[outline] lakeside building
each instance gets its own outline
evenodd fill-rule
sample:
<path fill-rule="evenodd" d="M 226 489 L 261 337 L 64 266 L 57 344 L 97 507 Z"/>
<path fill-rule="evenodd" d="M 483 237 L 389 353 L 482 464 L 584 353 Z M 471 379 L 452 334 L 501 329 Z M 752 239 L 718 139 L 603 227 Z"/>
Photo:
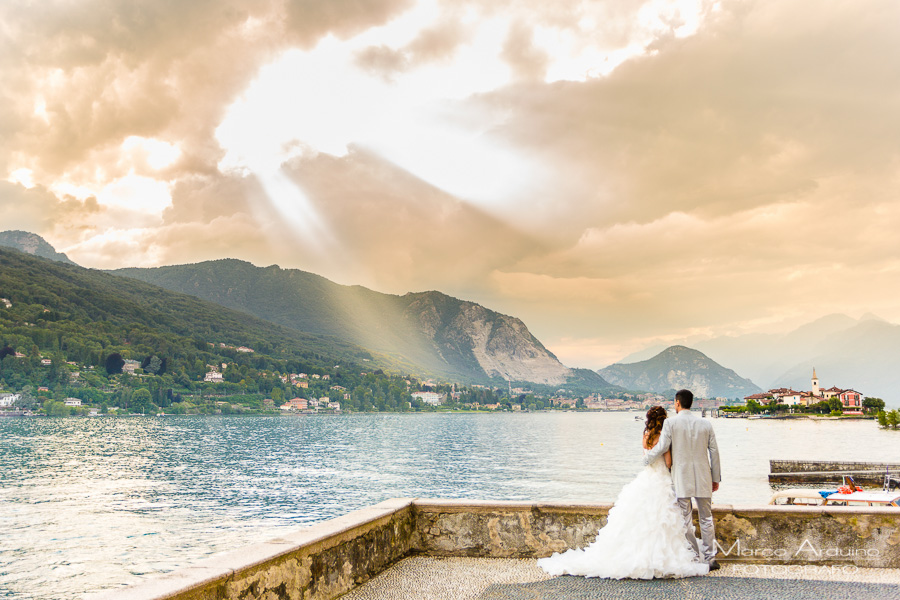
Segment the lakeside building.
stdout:
<path fill-rule="evenodd" d="M 65 406 L 74 407 L 79 407 L 82 405 L 82 401 L 80 399 L 69 397 L 70 398 L 66 398 L 64 402 Z"/>
<path fill-rule="evenodd" d="M 204 379 L 205 382 L 209 382 L 218 383 L 223 381 L 223 374 L 217 371 L 210 371 L 205 374 Z"/>
<path fill-rule="evenodd" d="M 833 387 L 824 390 L 821 386 L 814 367 L 811 382 L 811 391 L 796 391 L 790 388 L 779 388 L 771 389 L 767 392 L 755 394 L 744 397 L 745 402 L 752 400 L 764 405 L 772 404 L 779 402 L 789 406 L 808 406 L 835 398 L 839 398 L 844 409 L 861 411 L 864 395 L 856 390 Z"/>
<path fill-rule="evenodd" d="M 21 398 L 21 394 L 17 393 L 2 393 L 0 396 L 0 407 L 11 407 L 17 401 Z"/>
<path fill-rule="evenodd" d="M 288 401 L 284 404 L 280 406 L 280 410 L 285 410 L 302 411 L 308 409 L 308 402 L 306 399 L 297 397 L 292 399 Z"/>
<path fill-rule="evenodd" d="M 424 403 L 434 406 L 442 404 L 444 399 L 444 395 L 439 393 L 428 391 L 424 391 L 420 392 L 414 392 L 411 394 L 412 398 L 421 400 Z"/>

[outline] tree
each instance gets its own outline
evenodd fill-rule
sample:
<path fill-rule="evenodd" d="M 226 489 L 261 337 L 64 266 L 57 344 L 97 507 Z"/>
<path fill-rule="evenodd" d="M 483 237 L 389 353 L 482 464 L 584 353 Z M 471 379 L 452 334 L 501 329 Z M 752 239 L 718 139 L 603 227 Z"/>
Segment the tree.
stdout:
<path fill-rule="evenodd" d="M 141 412 L 143 413 L 155 411 L 155 407 L 152 402 L 152 397 L 150 391 L 146 388 L 140 388 L 135 390 L 131 397 L 131 408 L 132 412 Z"/>
<path fill-rule="evenodd" d="M 886 417 L 886 421 L 887 425 L 893 429 L 897 429 L 900 424 L 900 412 L 895 409 L 887 413 Z"/>
<path fill-rule="evenodd" d="M 819 414 L 826 414 L 831 412 L 831 406 L 829 402 L 824 400 L 810 406 L 813 411 Z"/>
<path fill-rule="evenodd" d="M 885 406 L 885 402 L 879 398 L 870 397 L 866 397 L 863 401 L 862 405 L 866 412 L 882 412 Z"/>
<path fill-rule="evenodd" d="M 877 418 L 879 425 L 883 428 L 888 428 L 887 414 L 882 410 L 877 413 Z"/>
<path fill-rule="evenodd" d="M 836 397 L 832 397 L 828 402 L 831 409 L 832 413 L 843 413 L 843 405 L 840 399 Z"/>
<path fill-rule="evenodd" d="M 122 372 L 125 362 L 121 355 L 115 351 L 108 356 L 105 362 L 105 367 L 108 375 L 118 374 Z"/>
<path fill-rule="evenodd" d="M 161 370 L 162 362 L 160 358 L 156 355 L 152 355 L 145 358 L 141 363 L 141 367 L 145 372 L 156 375 L 161 374 Z"/>
<path fill-rule="evenodd" d="M 747 410 L 750 414 L 757 414 L 764 411 L 763 406 L 758 402 L 752 399 L 749 399 L 746 406 Z"/>
<path fill-rule="evenodd" d="M 11 346 L 7 345 L 0 349 L 0 362 L 7 356 L 15 356 L 15 350 Z"/>

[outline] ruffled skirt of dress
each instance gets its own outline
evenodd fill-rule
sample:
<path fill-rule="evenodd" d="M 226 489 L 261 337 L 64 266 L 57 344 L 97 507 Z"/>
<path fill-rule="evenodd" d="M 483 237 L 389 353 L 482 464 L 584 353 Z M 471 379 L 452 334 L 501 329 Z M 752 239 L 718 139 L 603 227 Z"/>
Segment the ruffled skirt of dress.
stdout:
<path fill-rule="evenodd" d="M 708 574 L 707 563 L 699 562 L 686 540 L 682 515 L 676 501 L 670 475 L 661 460 L 639 472 L 635 479 L 624 486 L 609 513 L 606 526 L 599 531 L 595 541 L 583 549 L 574 549 L 538 560 L 538 565 L 551 575 L 579 575 L 589 577 L 623 579 L 678 578 Z"/>

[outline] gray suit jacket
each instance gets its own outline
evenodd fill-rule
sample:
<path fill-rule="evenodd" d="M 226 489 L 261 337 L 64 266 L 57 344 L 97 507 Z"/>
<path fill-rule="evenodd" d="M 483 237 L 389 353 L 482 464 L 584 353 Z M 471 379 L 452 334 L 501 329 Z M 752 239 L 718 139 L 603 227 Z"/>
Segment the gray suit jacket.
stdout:
<path fill-rule="evenodd" d="M 643 464 L 650 464 L 671 447 L 672 453 L 672 476 L 677 498 L 697 497 L 702 498 L 712 498 L 712 482 L 721 482 L 720 462 L 716 438 L 710 422 L 693 414 L 690 410 L 683 410 L 674 416 L 666 419 L 658 443 L 647 453 Z"/>

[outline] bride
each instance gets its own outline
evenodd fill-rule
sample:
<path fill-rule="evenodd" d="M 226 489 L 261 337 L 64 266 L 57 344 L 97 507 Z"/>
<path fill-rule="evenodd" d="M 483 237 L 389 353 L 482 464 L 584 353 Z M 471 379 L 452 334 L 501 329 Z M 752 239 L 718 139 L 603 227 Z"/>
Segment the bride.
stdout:
<path fill-rule="evenodd" d="M 623 487 L 614 505 L 609 511 L 606 526 L 599 531 L 595 541 L 583 549 L 573 549 L 538 560 L 538 565 L 551 575 L 580 575 L 588 577 L 649 579 L 656 578 L 676 578 L 708 574 L 709 566 L 699 561 L 686 541 L 683 516 L 677 504 L 669 470 L 671 466 L 671 452 L 667 451 L 662 457 L 643 469 L 634 479 Z M 667 415 L 663 407 L 657 406 L 648 410 L 643 440 L 644 453 L 655 446 Z"/>

